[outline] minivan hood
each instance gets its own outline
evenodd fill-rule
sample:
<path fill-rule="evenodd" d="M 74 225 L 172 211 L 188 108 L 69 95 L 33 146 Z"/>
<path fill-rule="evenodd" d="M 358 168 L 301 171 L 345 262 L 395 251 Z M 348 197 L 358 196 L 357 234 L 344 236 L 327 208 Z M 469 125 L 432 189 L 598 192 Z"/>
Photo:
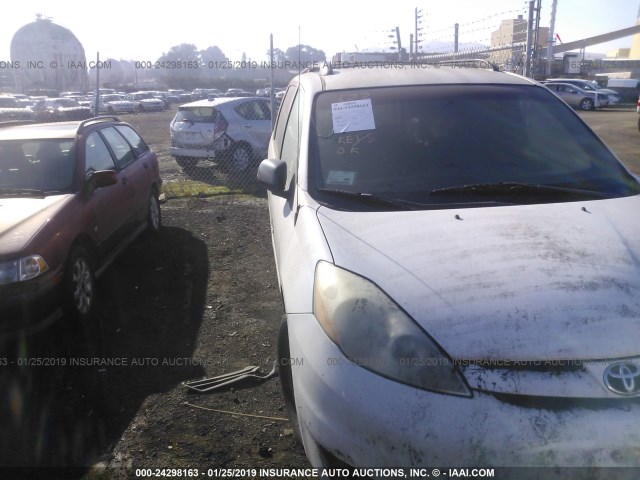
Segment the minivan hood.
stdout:
<path fill-rule="evenodd" d="M 587 202 L 429 211 L 355 213 L 319 207 L 318 216 L 336 265 L 360 274 L 374 282 L 401 306 L 455 359 L 494 359 L 531 361 L 551 359 L 608 359 L 638 355 L 640 333 L 640 225 L 628 215 L 640 209 L 640 196 Z"/>
<path fill-rule="evenodd" d="M 0 256 L 19 252 L 33 236 L 64 203 L 70 195 L 61 195 L 49 196 L 42 198 L 0 198 Z"/>

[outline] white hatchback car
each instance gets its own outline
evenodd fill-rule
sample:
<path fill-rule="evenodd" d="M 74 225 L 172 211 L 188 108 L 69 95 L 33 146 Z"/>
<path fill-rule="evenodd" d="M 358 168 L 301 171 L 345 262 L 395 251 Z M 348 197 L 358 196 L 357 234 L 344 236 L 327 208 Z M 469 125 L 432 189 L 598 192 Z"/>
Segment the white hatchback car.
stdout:
<path fill-rule="evenodd" d="M 171 142 L 170 152 L 180 166 L 187 167 L 195 165 L 200 159 L 212 158 L 224 168 L 234 171 L 243 171 L 250 167 L 256 158 L 265 158 L 272 128 L 270 100 L 257 97 L 222 97 L 209 100 L 201 100 L 181 105 L 170 125 Z"/>
<path fill-rule="evenodd" d="M 630 213 L 640 211 L 640 184 L 572 109 L 541 85 L 523 77 L 483 68 L 386 67 L 310 71 L 295 77 L 288 86 L 270 142 L 268 156 L 258 167 L 258 180 L 267 187 L 274 253 L 285 312 L 279 336 L 280 375 L 286 406 L 312 465 L 319 467 L 640 466 L 640 225 Z"/>

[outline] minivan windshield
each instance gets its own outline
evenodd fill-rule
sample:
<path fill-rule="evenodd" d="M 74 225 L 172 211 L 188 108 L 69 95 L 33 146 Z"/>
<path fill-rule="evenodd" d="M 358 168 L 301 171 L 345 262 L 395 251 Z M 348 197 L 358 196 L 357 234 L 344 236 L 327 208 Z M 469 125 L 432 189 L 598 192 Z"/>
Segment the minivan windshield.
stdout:
<path fill-rule="evenodd" d="M 531 85 L 424 85 L 323 92 L 316 97 L 312 121 L 309 157 L 312 194 L 327 202 L 370 202 L 372 197 L 411 203 L 415 206 L 442 208 L 447 205 L 537 203 L 607 198 L 640 194 L 640 185 L 573 111 L 546 89 Z"/>

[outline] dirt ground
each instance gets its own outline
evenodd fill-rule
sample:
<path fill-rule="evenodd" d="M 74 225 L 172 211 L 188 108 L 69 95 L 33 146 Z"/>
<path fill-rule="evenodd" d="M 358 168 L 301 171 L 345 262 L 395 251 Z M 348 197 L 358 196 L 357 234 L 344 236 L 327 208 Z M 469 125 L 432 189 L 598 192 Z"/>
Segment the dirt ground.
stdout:
<path fill-rule="evenodd" d="M 77 333 L 53 328 L 19 341 L 3 342 L 0 354 L 0 381 L 3 386 L 0 413 L 0 478 L 35 477 L 26 467 L 43 467 L 42 478 L 140 478 L 135 469 L 154 469 L 245 467 L 301 468 L 309 466 L 303 451 L 294 439 L 280 395 L 278 378 L 242 383 L 217 392 L 193 393 L 183 385 L 186 381 L 215 376 L 255 364 L 263 374 L 271 370 L 276 354 L 275 338 L 282 311 L 273 260 L 265 195 L 258 192 L 252 195 L 170 198 L 162 206 L 164 229 L 158 238 L 146 234 L 129 247 L 98 282 L 99 294 L 95 327 L 84 337 Z M 636 161 L 640 142 L 635 111 L 584 112 L 582 117 L 599 131 L 623 160 Z M 159 157 L 165 183 L 189 178 L 169 156 L 168 125 L 174 111 L 123 116 L 138 128 Z M 57 467 L 75 467 L 63 472 Z M 616 136 L 620 124 L 624 134 Z"/>
<path fill-rule="evenodd" d="M 264 194 L 168 199 L 162 206 L 164 229 L 157 239 L 148 233 L 133 243 L 99 280 L 96 325 L 85 342 L 77 333 L 53 328 L 19 341 L 4 342 L 0 354 L 0 380 L 4 388 L 0 422 L 0 479 L 35 473 L 22 467 L 46 467 L 40 474 L 46 478 L 136 478 L 136 469 L 248 467 L 303 467 L 309 464 L 288 423 L 277 376 L 263 381 L 246 381 L 217 392 L 197 393 L 185 388 L 184 382 L 233 372 L 249 365 L 259 366 L 261 374 L 271 371 L 276 356 L 275 338 L 282 311 L 272 253 L 267 207 Z M 145 139 L 159 155 L 164 181 L 180 180 L 184 174 L 168 154 L 169 142 L 168 127 L 173 111 L 122 117 L 140 129 Z M 57 467 L 78 467 L 61 472 Z"/>

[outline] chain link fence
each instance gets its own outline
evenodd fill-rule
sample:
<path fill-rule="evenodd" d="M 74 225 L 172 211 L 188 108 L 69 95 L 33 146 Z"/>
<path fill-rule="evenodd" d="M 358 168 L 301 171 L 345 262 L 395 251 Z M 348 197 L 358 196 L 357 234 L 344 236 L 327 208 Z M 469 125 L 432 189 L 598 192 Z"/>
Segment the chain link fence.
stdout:
<path fill-rule="evenodd" d="M 276 115 L 279 104 L 268 97 L 254 96 L 242 91 L 231 91 L 232 97 L 214 97 L 180 104 L 170 125 L 171 143 L 168 153 L 178 166 L 184 180 L 175 182 L 165 182 L 163 189 L 167 196 L 208 195 L 223 193 L 245 193 L 255 195 L 264 195 L 264 188 L 256 182 L 257 166 L 266 156 L 272 128 L 272 118 Z M 525 44 L 516 44 L 497 48 L 478 48 L 432 55 L 420 56 L 419 61 L 438 63 L 457 62 L 463 67 L 471 61 L 480 61 L 478 68 L 488 68 L 492 64 L 498 64 L 501 69 L 523 73 L 525 58 Z"/>
<path fill-rule="evenodd" d="M 487 62 L 487 67 L 491 64 L 495 65 L 502 70 L 516 73 L 523 74 L 526 60 L 526 45 L 520 43 L 497 47 L 477 47 L 436 54 L 427 54 L 419 57 L 419 61 L 430 63 L 438 63 L 443 65 L 447 62 L 451 62 L 455 65 L 462 66 L 469 66 L 469 61 L 476 60 L 483 60 Z M 482 67 L 482 62 L 477 62 L 476 65 Z"/>

